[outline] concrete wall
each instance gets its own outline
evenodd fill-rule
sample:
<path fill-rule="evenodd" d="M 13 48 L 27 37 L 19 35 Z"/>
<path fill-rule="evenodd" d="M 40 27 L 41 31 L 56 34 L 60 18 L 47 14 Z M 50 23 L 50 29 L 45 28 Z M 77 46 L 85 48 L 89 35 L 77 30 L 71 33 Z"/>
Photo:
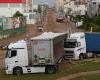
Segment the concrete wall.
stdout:
<path fill-rule="evenodd" d="M 16 14 L 16 11 L 20 11 L 21 13 L 24 12 L 25 7 L 24 6 L 23 4 L 14 4 L 4 3 L 6 4 L 0 3 L 0 16 L 12 17 L 15 12 Z"/>
<path fill-rule="evenodd" d="M 72 2 L 68 2 L 68 3 L 64 5 L 64 10 L 66 14 L 71 15 L 85 15 L 87 10 L 87 9 L 86 5 L 82 4 L 78 5 L 75 4 L 75 1 L 70 1 Z"/>
<path fill-rule="evenodd" d="M 92 1 L 88 2 L 87 7 L 87 13 L 89 17 L 92 17 L 96 15 L 97 13 L 98 15 L 98 10 L 100 2 L 100 0 L 90 0 Z"/>
<path fill-rule="evenodd" d="M 12 17 L 14 13 L 15 15 L 16 11 L 18 11 L 22 13 L 24 11 L 20 8 L 0 8 L 0 16 Z"/>
<path fill-rule="evenodd" d="M 85 15 L 86 14 L 87 8 L 85 5 L 78 5 L 80 6 L 76 6 L 75 9 L 76 13 L 79 15 Z"/>
<path fill-rule="evenodd" d="M 30 13 L 23 13 L 26 17 L 26 24 L 35 24 L 36 23 L 38 19 L 38 15 L 36 13 L 32 13 L 28 12 Z"/>

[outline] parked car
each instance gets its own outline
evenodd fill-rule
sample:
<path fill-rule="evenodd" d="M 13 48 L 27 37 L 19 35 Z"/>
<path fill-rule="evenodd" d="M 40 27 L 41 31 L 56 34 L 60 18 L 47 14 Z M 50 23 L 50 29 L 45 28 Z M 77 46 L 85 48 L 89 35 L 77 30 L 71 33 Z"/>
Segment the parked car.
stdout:
<path fill-rule="evenodd" d="M 63 22 L 65 19 L 65 17 L 61 16 L 60 16 L 56 18 L 56 21 L 59 22 Z"/>
<path fill-rule="evenodd" d="M 43 25 L 39 25 L 37 26 L 38 30 L 38 31 L 42 32 L 43 30 Z"/>

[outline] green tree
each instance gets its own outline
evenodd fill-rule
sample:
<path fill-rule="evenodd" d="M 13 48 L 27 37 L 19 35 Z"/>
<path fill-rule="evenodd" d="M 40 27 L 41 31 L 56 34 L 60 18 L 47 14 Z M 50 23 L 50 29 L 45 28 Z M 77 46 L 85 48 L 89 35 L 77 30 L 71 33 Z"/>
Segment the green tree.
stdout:
<path fill-rule="evenodd" d="M 92 26 L 91 23 L 92 25 L 93 19 L 91 18 L 88 17 L 90 16 L 85 15 L 83 19 L 83 24 L 84 28 L 83 26 L 84 29 L 89 31 Z"/>
<path fill-rule="evenodd" d="M 24 15 L 18 11 L 16 11 L 16 13 L 12 16 L 15 17 L 19 17 Z"/>
<path fill-rule="evenodd" d="M 91 26 L 93 28 L 93 32 L 100 32 L 100 14 L 95 16 L 92 18 L 88 18 L 90 17 L 86 15 L 86 17 L 85 15 L 83 21 L 84 29 L 90 31 Z"/>

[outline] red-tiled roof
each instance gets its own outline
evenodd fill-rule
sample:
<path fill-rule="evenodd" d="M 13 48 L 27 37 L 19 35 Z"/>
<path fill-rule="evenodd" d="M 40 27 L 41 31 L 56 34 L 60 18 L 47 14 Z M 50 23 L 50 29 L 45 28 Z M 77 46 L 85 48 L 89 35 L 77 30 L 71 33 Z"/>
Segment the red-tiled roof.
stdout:
<path fill-rule="evenodd" d="M 26 1 L 27 0 L 0 0 L 0 3 L 22 3 Z"/>

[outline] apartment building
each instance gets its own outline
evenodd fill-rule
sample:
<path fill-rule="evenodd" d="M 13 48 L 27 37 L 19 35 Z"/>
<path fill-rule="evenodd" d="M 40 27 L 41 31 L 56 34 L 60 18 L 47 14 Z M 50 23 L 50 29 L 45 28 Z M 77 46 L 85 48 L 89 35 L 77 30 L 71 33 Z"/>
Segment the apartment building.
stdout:
<path fill-rule="evenodd" d="M 31 7 L 29 7 L 31 2 L 30 1 L 32 0 L 0 0 L 0 17 L 3 17 L 1 16 L 6 17 L 12 17 L 15 12 L 17 11 L 22 12 L 20 13 L 26 12 L 31 9 L 29 8 Z"/>

